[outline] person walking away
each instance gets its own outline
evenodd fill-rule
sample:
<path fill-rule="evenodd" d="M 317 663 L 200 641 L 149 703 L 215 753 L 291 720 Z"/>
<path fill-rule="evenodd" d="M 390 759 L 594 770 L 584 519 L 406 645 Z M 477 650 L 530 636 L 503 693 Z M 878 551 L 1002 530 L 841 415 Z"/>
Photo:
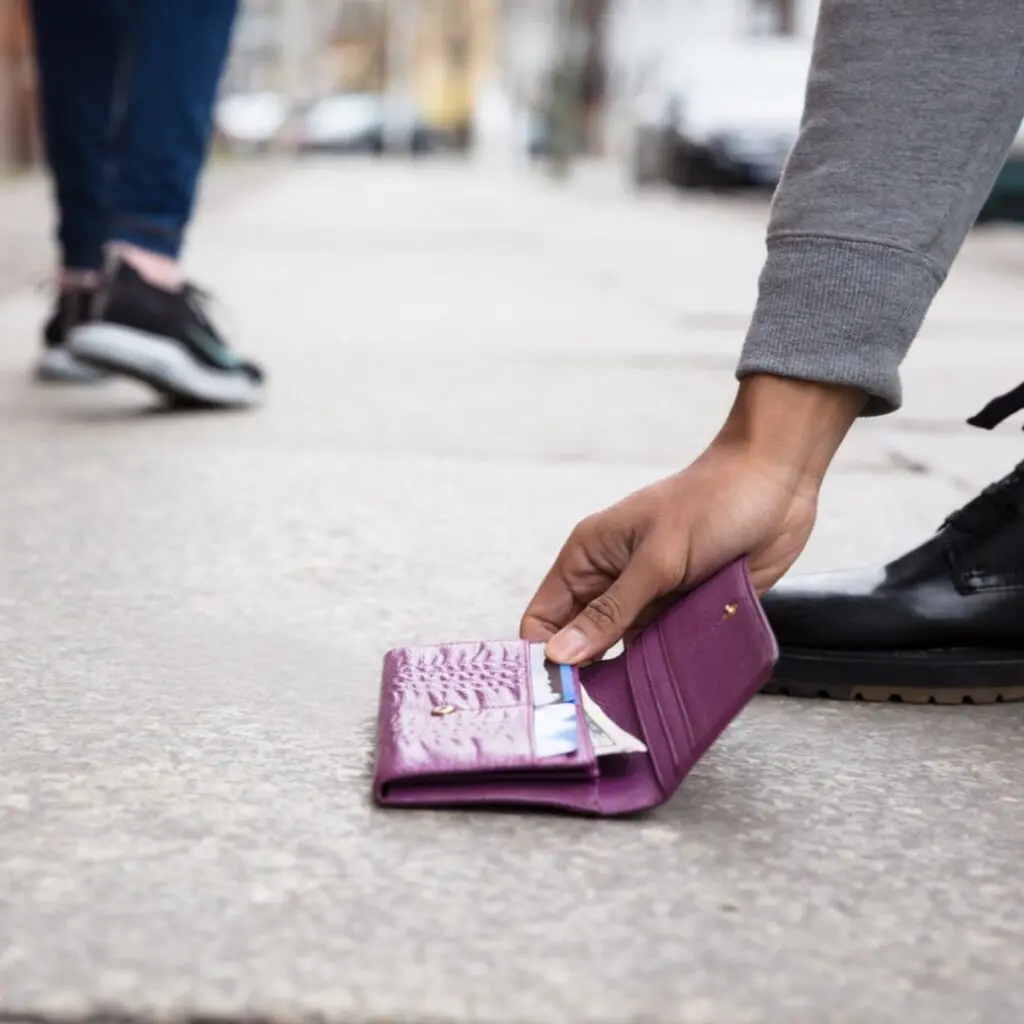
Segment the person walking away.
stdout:
<path fill-rule="evenodd" d="M 264 395 L 264 374 L 259 366 L 236 355 L 204 311 L 204 293 L 185 278 L 180 257 L 212 131 L 212 112 L 237 13 L 238 0 L 30 0 L 40 89 L 42 133 L 58 211 L 58 238 L 61 262 L 56 307 L 44 329 L 44 346 L 35 371 L 42 381 L 91 382 L 113 373 L 139 380 L 177 403 L 227 407 L 256 405 Z"/>

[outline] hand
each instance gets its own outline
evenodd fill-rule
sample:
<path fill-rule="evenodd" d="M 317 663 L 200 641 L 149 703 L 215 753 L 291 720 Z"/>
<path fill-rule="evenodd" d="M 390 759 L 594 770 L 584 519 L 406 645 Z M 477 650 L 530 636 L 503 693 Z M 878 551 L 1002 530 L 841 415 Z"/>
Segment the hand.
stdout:
<path fill-rule="evenodd" d="M 748 553 L 754 584 L 762 593 L 784 574 L 805 546 L 815 519 L 817 488 L 792 488 L 745 452 L 712 446 L 696 463 L 680 473 L 638 491 L 612 507 L 586 519 L 575 528 L 529 606 L 521 624 L 521 636 L 534 641 L 550 641 L 547 654 L 554 660 L 573 664 L 599 657 L 633 627 L 640 627 L 658 611 L 665 599 L 698 583 L 735 558 Z"/>
<path fill-rule="evenodd" d="M 841 389 L 774 378 L 745 381 L 726 426 L 701 457 L 685 470 L 635 493 L 608 509 L 582 521 L 573 531 L 525 612 L 519 631 L 525 639 L 548 642 L 547 653 L 555 661 L 577 664 L 598 658 L 627 634 L 647 623 L 669 599 L 698 584 L 738 556 L 747 555 L 755 588 L 763 594 L 787 571 L 804 548 L 814 524 L 821 479 L 838 445 L 863 405 L 864 396 Z"/>

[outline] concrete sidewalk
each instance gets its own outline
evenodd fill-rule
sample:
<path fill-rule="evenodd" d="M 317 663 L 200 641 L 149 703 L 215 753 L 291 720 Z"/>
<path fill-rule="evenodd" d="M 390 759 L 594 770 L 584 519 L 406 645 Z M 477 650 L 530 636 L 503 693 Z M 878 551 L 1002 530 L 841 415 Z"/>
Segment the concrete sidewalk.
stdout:
<path fill-rule="evenodd" d="M 511 814 L 379 813 L 367 802 L 380 655 L 395 643 L 514 634 L 522 607 L 574 521 L 696 454 L 723 413 L 761 258 L 764 208 L 752 202 L 627 195 L 450 167 L 313 162 L 270 178 L 229 205 L 208 207 L 193 236 L 193 271 L 215 288 L 242 347 L 270 364 L 272 402 L 256 415 L 168 415 L 129 383 L 87 392 L 37 390 L 27 379 L 42 301 L 27 291 L 0 301 L 0 696 L 0 1017 L 275 1020 L 522 1022 L 1013 1022 L 1024 1015 L 1024 898 L 1020 888 L 1024 707 L 916 708 L 757 700 L 711 751 L 669 805 L 642 821 L 605 823 Z M 907 368 L 907 409 L 896 418 L 859 425 L 832 477 L 804 568 L 886 558 L 934 529 L 949 510 L 1021 458 L 1015 427 L 988 436 L 960 424 L 991 396 L 1024 378 L 1023 238 L 1002 229 L 974 235 Z"/>

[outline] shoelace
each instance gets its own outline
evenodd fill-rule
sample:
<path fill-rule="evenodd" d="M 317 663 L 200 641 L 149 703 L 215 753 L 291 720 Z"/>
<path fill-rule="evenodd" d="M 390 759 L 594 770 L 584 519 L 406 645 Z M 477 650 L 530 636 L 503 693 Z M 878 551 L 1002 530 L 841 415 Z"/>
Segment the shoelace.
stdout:
<path fill-rule="evenodd" d="M 1005 477 L 987 487 L 963 507 L 947 517 L 943 524 L 943 528 L 951 528 L 963 535 L 984 535 L 1008 520 L 1019 516 L 1024 502 L 1024 463 L 1021 463 Z"/>
<path fill-rule="evenodd" d="M 1019 516 L 1024 505 L 1024 461 L 1005 477 L 982 490 L 975 498 L 946 518 L 943 527 L 951 527 L 963 535 L 982 534 L 1013 517 Z M 982 410 L 967 421 L 970 425 L 991 430 L 1015 414 L 1024 410 L 1024 383 L 1009 392 L 993 399 Z"/>
<path fill-rule="evenodd" d="M 207 306 L 211 304 L 214 300 L 212 293 L 191 282 L 184 284 L 183 293 L 185 301 L 201 326 L 215 338 L 221 339 L 221 335 L 215 328 L 206 311 Z"/>
<path fill-rule="evenodd" d="M 90 287 L 77 283 L 63 288 L 57 275 L 51 274 L 37 280 L 33 286 L 34 293 L 48 295 L 52 302 L 51 312 L 46 320 L 45 331 L 49 343 L 60 340 L 70 328 L 80 323 L 94 305 L 98 289 L 96 285 Z M 55 328 L 58 334 L 52 334 Z"/>
<path fill-rule="evenodd" d="M 66 287 L 62 287 L 60 280 L 56 275 L 51 274 L 37 280 L 32 284 L 33 293 L 50 297 L 55 303 L 69 295 L 95 295 L 100 285 L 87 286 L 82 284 L 76 284 Z"/>
<path fill-rule="evenodd" d="M 257 365 L 238 356 L 224 340 L 224 336 L 214 325 L 206 311 L 208 305 L 216 302 L 215 295 L 192 282 L 186 282 L 183 289 L 184 298 L 199 325 L 211 338 L 216 340 L 220 346 L 221 360 L 225 366 L 242 370 L 255 380 L 263 380 L 263 372 Z"/>

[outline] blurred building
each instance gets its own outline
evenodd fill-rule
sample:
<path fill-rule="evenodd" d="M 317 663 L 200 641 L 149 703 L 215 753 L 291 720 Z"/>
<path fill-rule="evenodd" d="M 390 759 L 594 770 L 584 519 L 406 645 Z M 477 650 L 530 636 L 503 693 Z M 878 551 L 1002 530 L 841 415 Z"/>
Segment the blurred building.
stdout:
<path fill-rule="evenodd" d="M 231 61 L 224 80 L 224 92 L 280 91 L 299 103 L 335 93 L 361 91 L 401 93 L 414 101 L 434 128 L 455 134 L 469 129 L 475 97 L 496 72 L 502 0 L 243 0 Z"/>
<path fill-rule="evenodd" d="M 0 0 L 0 172 L 12 170 L 31 164 L 36 158 L 39 147 L 37 129 L 34 67 L 32 60 L 28 19 L 25 3 L 21 0 Z"/>
<path fill-rule="evenodd" d="M 389 34 L 387 5 L 373 0 L 366 0 L 356 3 L 350 2 L 335 5 L 336 9 L 322 27 L 325 45 L 320 55 L 325 91 L 383 92 L 387 87 Z"/>
<path fill-rule="evenodd" d="M 234 33 L 232 52 L 222 85 L 223 93 L 280 92 L 301 103 L 335 91 L 379 87 L 383 6 L 381 0 L 243 0 Z"/>
<path fill-rule="evenodd" d="M 561 7 L 559 0 L 503 0 L 500 57 L 502 82 L 517 104 L 527 107 L 537 108 L 545 102 L 549 76 L 558 56 Z"/>
<path fill-rule="evenodd" d="M 468 134 L 477 97 L 497 73 L 501 22 L 501 0 L 425 0 L 418 5 L 412 73 L 413 92 L 428 122 L 443 131 L 458 134 Z"/>
<path fill-rule="evenodd" d="M 557 81 L 573 78 L 584 149 L 591 152 L 616 151 L 629 106 L 653 83 L 675 49 L 699 40 L 768 33 L 809 35 L 813 30 L 818 0 L 243 0 L 223 85 L 224 93 L 276 92 L 301 106 L 328 94 L 357 91 L 392 92 L 414 101 L 432 127 L 457 136 L 468 134 L 481 95 L 501 91 L 508 107 L 524 114 L 547 110 Z M 34 83 L 25 0 L 0 0 L 0 169 L 32 163 L 38 153 Z"/>
<path fill-rule="evenodd" d="M 576 146 L 586 152 L 599 153 L 604 149 L 604 106 L 607 69 L 606 49 L 609 14 L 618 0 L 504 0 L 502 7 L 500 50 L 500 81 L 512 107 L 518 111 L 546 114 L 559 103 L 558 91 L 568 89 L 571 95 L 560 97 L 571 101 L 574 111 Z"/>

